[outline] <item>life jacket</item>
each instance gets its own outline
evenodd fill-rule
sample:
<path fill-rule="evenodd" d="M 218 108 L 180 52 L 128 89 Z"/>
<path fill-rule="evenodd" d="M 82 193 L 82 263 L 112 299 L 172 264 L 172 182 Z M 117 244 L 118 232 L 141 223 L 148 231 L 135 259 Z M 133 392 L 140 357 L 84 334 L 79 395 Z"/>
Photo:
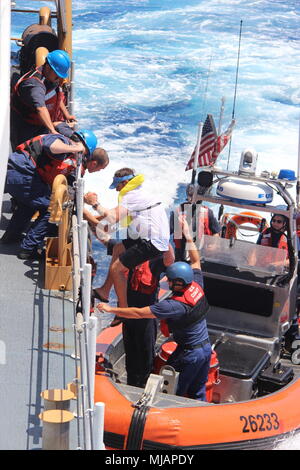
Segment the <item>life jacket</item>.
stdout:
<path fill-rule="evenodd" d="M 14 88 L 12 96 L 12 109 L 20 115 L 24 121 L 30 124 L 40 126 L 42 125 L 41 121 L 34 107 L 27 104 L 22 98 L 19 91 L 19 87 L 21 83 L 29 79 L 34 79 L 41 83 L 45 86 L 44 84 L 45 78 L 41 71 L 43 67 L 39 67 L 32 71 L 32 70 L 28 72 L 19 79 Z M 45 105 L 48 110 L 52 122 L 59 120 L 58 119 L 60 108 L 60 104 L 62 100 L 64 95 L 62 91 L 59 86 L 48 91 L 48 93 L 46 89 L 45 100 Z"/>
<path fill-rule="evenodd" d="M 135 189 L 140 186 L 144 181 L 144 177 L 142 174 L 138 174 L 140 175 L 137 175 L 129 181 L 128 182 L 122 189 L 119 193 L 118 198 L 118 205 L 121 205 L 122 197 L 130 191 Z M 135 210 L 134 213 L 128 215 L 121 220 L 121 227 L 128 227 L 131 223 L 134 217 L 134 215 L 138 214 L 138 213 L 152 208 L 157 206 L 161 204 L 161 202 L 160 202 L 148 207 L 142 207 L 138 210 Z"/>
<path fill-rule="evenodd" d="M 130 281 L 130 290 L 141 292 L 140 293 L 149 295 L 155 292 L 158 286 L 159 281 L 153 274 L 150 268 L 149 261 L 147 261 L 135 267 L 132 273 Z"/>
<path fill-rule="evenodd" d="M 27 154 L 29 159 L 34 163 L 40 176 L 43 181 L 51 186 L 55 178 L 58 174 L 62 174 L 66 176 L 73 172 L 77 165 L 77 162 L 74 154 L 70 153 L 66 154 L 66 158 L 63 160 L 56 159 L 51 153 L 47 153 L 44 149 L 42 142 L 44 135 L 40 135 L 28 140 L 17 147 L 15 152 L 22 152 Z"/>
<path fill-rule="evenodd" d="M 192 224 L 193 233 L 196 233 L 196 239 L 201 240 L 203 235 L 212 235 L 209 225 L 209 209 L 205 206 L 195 204 L 191 206 Z M 176 231 L 175 229 L 174 238 L 174 242 L 176 253 L 176 259 L 183 259 L 186 241 L 184 235 L 180 234 L 182 238 L 176 238 Z M 184 211 L 184 205 L 186 204 L 181 204 L 177 216 Z"/>
<path fill-rule="evenodd" d="M 176 292 L 175 291 L 169 299 L 183 303 L 186 307 L 186 314 L 178 319 L 172 319 L 170 318 L 166 320 L 169 328 L 171 331 L 175 329 L 180 330 L 184 328 L 200 322 L 204 319 L 208 311 L 209 306 L 202 288 L 199 284 L 194 281 L 181 293 Z"/>
<path fill-rule="evenodd" d="M 262 235 L 260 245 L 263 246 L 272 247 L 272 233 L 270 228 L 268 228 L 262 232 Z M 279 242 L 277 246 L 277 248 L 281 249 L 288 250 L 288 247 L 286 235 L 282 233 L 282 234 L 280 237 Z"/>

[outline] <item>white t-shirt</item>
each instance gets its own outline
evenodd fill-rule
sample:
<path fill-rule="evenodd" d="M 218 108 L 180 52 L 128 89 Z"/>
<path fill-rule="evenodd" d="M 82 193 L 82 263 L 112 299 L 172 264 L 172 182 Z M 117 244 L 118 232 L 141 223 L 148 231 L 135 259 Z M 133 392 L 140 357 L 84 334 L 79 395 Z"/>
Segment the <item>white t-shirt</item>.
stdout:
<path fill-rule="evenodd" d="M 140 238 L 148 240 L 160 251 L 167 251 L 169 243 L 170 233 L 169 223 L 166 211 L 163 205 L 164 204 L 154 205 L 161 201 L 156 196 L 150 195 L 141 185 L 125 194 L 122 198 L 120 205 L 128 210 L 129 214 L 133 219 L 128 228 L 129 236 L 134 239 Z M 147 208 L 151 207 L 150 209 L 142 210 Z"/>

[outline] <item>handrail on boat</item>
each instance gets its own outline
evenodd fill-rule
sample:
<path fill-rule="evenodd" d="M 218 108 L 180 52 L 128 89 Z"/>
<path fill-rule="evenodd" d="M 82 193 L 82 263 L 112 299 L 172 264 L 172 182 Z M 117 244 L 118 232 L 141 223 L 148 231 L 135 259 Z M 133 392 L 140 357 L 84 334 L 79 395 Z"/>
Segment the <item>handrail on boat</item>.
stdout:
<path fill-rule="evenodd" d="M 42 25 L 46 25 L 51 26 L 51 11 L 49 7 L 41 7 L 39 11 L 39 24 Z"/>

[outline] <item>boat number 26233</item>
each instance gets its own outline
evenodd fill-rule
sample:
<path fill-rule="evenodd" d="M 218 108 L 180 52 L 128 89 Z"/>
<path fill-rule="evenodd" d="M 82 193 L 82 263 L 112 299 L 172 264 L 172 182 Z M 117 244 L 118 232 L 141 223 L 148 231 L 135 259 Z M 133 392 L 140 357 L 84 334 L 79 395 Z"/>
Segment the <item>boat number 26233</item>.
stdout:
<path fill-rule="evenodd" d="M 260 414 L 256 415 L 240 416 L 240 420 L 243 425 L 242 433 L 255 432 L 261 432 L 275 430 L 279 428 L 280 423 L 277 414 L 273 412 L 269 414 L 268 413 Z"/>

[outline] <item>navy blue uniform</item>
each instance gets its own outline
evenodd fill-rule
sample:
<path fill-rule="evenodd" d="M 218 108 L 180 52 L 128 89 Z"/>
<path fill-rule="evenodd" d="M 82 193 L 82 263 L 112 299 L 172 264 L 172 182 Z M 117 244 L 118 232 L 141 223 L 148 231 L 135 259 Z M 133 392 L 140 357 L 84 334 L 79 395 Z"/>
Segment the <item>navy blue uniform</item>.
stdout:
<path fill-rule="evenodd" d="M 42 82 L 33 78 L 30 78 L 20 83 L 19 88 L 19 92 L 23 102 L 33 109 L 40 107 L 45 107 L 45 96 L 51 92 L 55 93 L 58 88 L 57 84 L 46 80 Z M 20 144 L 33 137 L 41 134 L 48 133 L 48 129 L 41 124 L 39 125 L 26 122 L 21 114 L 12 106 L 11 113 L 11 142 L 13 150 Z"/>
<path fill-rule="evenodd" d="M 19 84 L 18 91 L 21 100 L 21 104 L 15 102 L 15 91 L 13 95 L 11 110 L 11 143 L 13 151 L 20 144 L 33 137 L 40 135 L 49 133 L 48 128 L 38 121 L 34 123 L 27 121 L 22 110 L 22 103 L 27 106 L 35 112 L 36 112 L 37 108 L 47 107 L 46 102 L 47 96 L 48 98 L 53 94 L 58 95 L 61 91 L 57 83 L 53 83 L 44 78 L 41 81 L 34 78 L 28 78 Z M 65 122 L 55 128 L 60 133 L 69 137 L 72 135 L 73 131 Z M 38 70 L 42 70 L 41 66 Z"/>
<path fill-rule="evenodd" d="M 6 232 L 14 238 L 20 237 L 22 233 L 28 225 L 33 214 L 39 210 L 39 216 L 33 224 L 21 244 L 21 250 L 32 251 L 42 245 L 43 240 L 47 233 L 54 225 L 48 223 L 50 214 L 48 211 L 51 193 L 51 189 L 49 185 L 43 182 L 36 170 L 36 166 L 25 152 L 14 152 L 9 156 L 5 188 L 5 192 L 9 193 L 17 202 L 17 208 L 14 212 Z M 61 139 L 64 143 L 69 143 L 69 139 L 60 135 L 48 134 L 42 137 L 42 145 L 46 152 L 51 155 L 50 146 L 57 138 Z M 63 160 L 66 158 L 66 154 L 56 154 L 54 158 Z"/>
<path fill-rule="evenodd" d="M 176 329 L 175 326 L 172 330 L 174 340 L 178 345 L 176 349 L 169 359 L 168 364 L 174 367 L 179 373 L 179 379 L 176 394 L 182 396 L 186 395 L 191 398 L 206 401 L 206 385 L 210 363 L 211 351 L 206 321 L 204 318 L 203 320 L 183 328 Z M 186 314 L 186 309 L 184 303 L 170 299 L 168 299 L 150 306 L 151 312 L 159 319 L 166 319 L 172 327 L 172 319 L 178 319 Z M 203 276 L 200 269 L 194 269 L 194 281 L 203 287 Z M 203 346 L 198 347 L 202 342 Z"/>
<path fill-rule="evenodd" d="M 140 387 L 144 387 L 153 368 L 153 363 L 155 355 L 155 345 L 157 333 L 157 319 L 122 319 L 123 325 L 123 336 L 125 352 L 125 358 L 127 377 L 127 384 Z M 128 307 L 133 306 L 143 308 L 157 301 L 159 282 L 156 291 L 151 294 L 145 294 L 138 291 L 135 291 L 130 288 L 130 280 L 131 272 L 129 272 L 128 287 L 127 291 Z M 149 263 L 150 270 L 157 279 L 159 281 L 161 275 L 166 269 L 162 257 L 151 260 Z"/>

